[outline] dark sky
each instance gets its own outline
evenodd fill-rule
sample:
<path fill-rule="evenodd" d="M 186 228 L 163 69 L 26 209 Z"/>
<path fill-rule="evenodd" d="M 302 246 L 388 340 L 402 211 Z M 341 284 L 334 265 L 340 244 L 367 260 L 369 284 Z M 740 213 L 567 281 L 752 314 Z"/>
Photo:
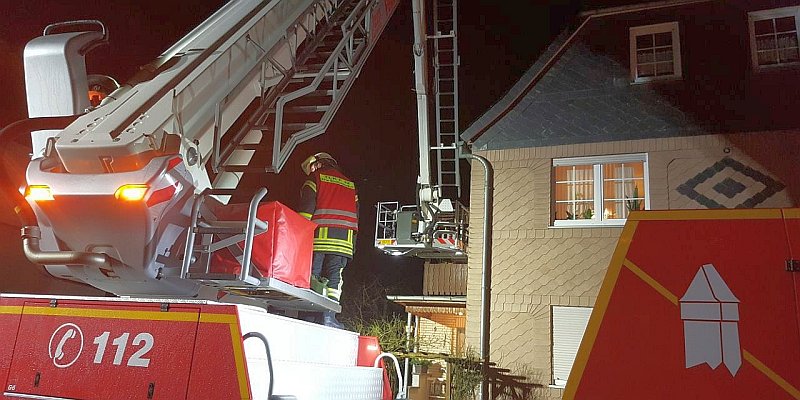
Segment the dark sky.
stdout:
<path fill-rule="evenodd" d="M 374 205 L 380 200 L 398 200 L 407 204 L 413 203 L 417 169 L 416 103 L 413 90 L 412 29 L 410 0 L 401 0 L 399 8 L 326 134 L 301 146 L 280 175 L 250 179 L 249 183 L 266 185 L 270 191 L 269 198 L 294 206 L 303 177 L 297 164 L 309 154 L 318 151 L 330 151 L 358 184 L 362 205 L 361 228 L 356 259 L 345 274 L 346 282 L 376 279 L 396 292 L 418 294 L 421 289 L 420 261 L 380 255 L 372 246 L 374 230 Z M 0 5 L 0 80 L 4 93 L 0 98 L 0 126 L 26 117 L 22 62 L 22 51 L 26 42 L 39 35 L 47 23 L 76 19 L 101 19 L 110 30 L 110 45 L 96 50 L 87 57 L 89 72 L 110 75 L 123 82 L 141 65 L 145 65 L 225 2 L 220 0 L 189 1 L 167 0 L 33 0 L 15 1 L 5 0 Z M 498 99 L 532 63 L 553 36 L 557 34 L 582 6 L 580 0 L 540 1 L 463 0 L 459 3 L 460 105 L 462 130 Z M 36 268 L 19 261 L 0 266 L 1 291 L 59 290 L 59 283 L 42 283 L 42 274 L 19 275 L 19 268 Z M 10 252 L 12 261 L 19 257 L 16 231 L 6 225 L 1 233 L 8 243 L 0 251 Z M 622 1 L 605 0 L 594 5 L 614 5 Z"/>

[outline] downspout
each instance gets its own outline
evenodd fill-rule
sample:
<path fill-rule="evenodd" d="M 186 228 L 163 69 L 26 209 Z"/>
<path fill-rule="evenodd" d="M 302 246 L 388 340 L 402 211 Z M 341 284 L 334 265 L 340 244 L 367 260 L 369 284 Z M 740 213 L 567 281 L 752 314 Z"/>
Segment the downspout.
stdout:
<path fill-rule="evenodd" d="M 484 157 L 477 155 L 466 153 L 461 158 L 476 160 L 481 163 L 484 169 L 484 199 L 483 222 L 482 263 L 481 288 L 481 297 L 480 356 L 482 364 L 481 400 L 489 400 L 488 376 L 490 348 L 491 288 L 492 238 L 493 192 L 494 171 L 490 162 Z"/>
<path fill-rule="evenodd" d="M 402 382 L 398 382 L 398 392 L 403 393 L 408 393 L 409 391 L 410 362 L 410 357 L 405 357 L 404 361 L 403 380 Z M 412 349 L 411 345 L 412 341 L 412 333 L 413 329 L 412 324 L 412 313 L 407 311 L 406 336 L 406 343 L 405 345 L 407 353 L 411 353 Z M 399 387 L 402 385 L 403 387 Z"/>

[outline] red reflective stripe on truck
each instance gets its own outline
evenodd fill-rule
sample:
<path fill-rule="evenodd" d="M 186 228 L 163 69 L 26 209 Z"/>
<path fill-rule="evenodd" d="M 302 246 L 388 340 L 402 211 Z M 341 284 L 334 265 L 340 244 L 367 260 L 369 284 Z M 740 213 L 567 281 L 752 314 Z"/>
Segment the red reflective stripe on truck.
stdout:
<path fill-rule="evenodd" d="M 146 202 L 146 205 L 149 207 L 168 201 L 173 197 L 177 190 L 175 186 L 171 185 L 164 188 L 154 191 L 150 196 Z"/>

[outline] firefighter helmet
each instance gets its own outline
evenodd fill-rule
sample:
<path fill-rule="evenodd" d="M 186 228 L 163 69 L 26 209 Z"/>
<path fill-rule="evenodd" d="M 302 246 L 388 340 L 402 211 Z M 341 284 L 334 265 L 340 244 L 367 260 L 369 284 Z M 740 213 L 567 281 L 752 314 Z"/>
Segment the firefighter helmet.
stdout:
<path fill-rule="evenodd" d="M 330 160 L 328 161 L 336 165 L 336 161 L 330 154 L 323 152 L 319 152 L 307 158 L 301 165 L 302 170 L 306 175 L 310 175 L 312 171 L 312 166 L 317 162 L 324 160 Z"/>

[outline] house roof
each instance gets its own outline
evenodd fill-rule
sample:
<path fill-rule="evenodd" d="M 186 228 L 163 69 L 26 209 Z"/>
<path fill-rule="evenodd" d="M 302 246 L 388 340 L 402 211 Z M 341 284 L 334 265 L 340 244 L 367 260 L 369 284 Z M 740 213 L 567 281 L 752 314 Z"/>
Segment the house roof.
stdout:
<path fill-rule="evenodd" d="M 613 15 L 621 13 L 634 12 L 653 9 L 657 8 L 674 7 L 685 5 L 698 3 L 698 0 L 663 0 L 659 1 L 656 1 L 618 6 L 595 9 L 584 11 L 577 15 L 581 18 L 585 18 L 596 15 L 600 15 L 604 16 Z M 707 1 L 714 1 L 712 0 L 704 0 Z"/>
<path fill-rule="evenodd" d="M 406 307 L 443 307 L 462 308 L 466 307 L 466 296 L 412 296 L 390 295 L 386 299 Z"/>
<path fill-rule="evenodd" d="M 488 132 L 497 133 L 501 131 L 505 141 L 512 143 L 530 139 L 531 132 L 520 131 L 519 127 L 507 126 L 502 129 L 498 129 L 498 125 L 506 116 L 519 109 L 523 110 L 538 98 L 534 90 L 557 63 L 575 47 L 585 27 L 596 19 L 609 16 L 709 2 L 715 0 L 668 0 L 586 11 L 579 16 L 585 18 L 578 27 L 573 29 L 569 28 L 562 31 L 528 70 L 523 75 L 512 88 L 489 109 L 468 127 L 461 135 L 462 140 L 472 144 L 482 135 Z M 550 137 L 543 141 L 539 141 L 533 144 L 540 145 L 567 144 L 571 141 Z M 597 141 L 621 139 L 626 137 L 610 137 L 602 135 L 593 135 L 592 141 Z M 531 116 L 522 115 L 522 120 L 529 120 Z M 684 117 L 675 115 L 679 120 Z M 563 121 L 553 121 L 557 124 Z"/>

